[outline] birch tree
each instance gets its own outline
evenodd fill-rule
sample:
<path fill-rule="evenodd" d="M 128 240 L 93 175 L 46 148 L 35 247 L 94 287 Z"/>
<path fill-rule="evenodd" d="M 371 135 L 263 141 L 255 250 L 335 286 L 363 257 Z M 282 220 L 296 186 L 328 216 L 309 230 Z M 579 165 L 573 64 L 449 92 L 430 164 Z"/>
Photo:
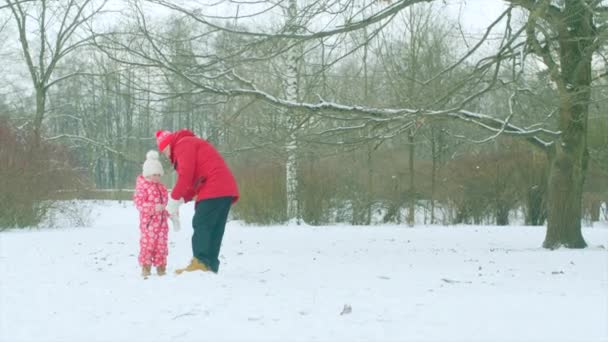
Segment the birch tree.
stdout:
<path fill-rule="evenodd" d="M 300 219 L 298 197 L 298 167 L 297 163 L 298 149 L 298 143 L 296 134 L 297 116 L 293 115 L 288 115 L 288 128 L 289 132 L 285 146 L 286 158 L 285 168 L 286 172 L 285 179 L 286 188 L 287 216 L 288 220 L 295 220 L 299 223 Z M 298 72 L 298 62 L 301 55 L 296 47 L 291 47 L 286 51 L 285 58 L 285 70 L 284 81 L 285 97 L 286 101 L 296 103 L 299 101 Z M 297 34 L 299 25 L 298 20 L 298 5 L 297 0 L 289 0 L 286 12 L 286 25 L 288 34 Z M 281 109 L 285 111 L 291 109 Z"/>

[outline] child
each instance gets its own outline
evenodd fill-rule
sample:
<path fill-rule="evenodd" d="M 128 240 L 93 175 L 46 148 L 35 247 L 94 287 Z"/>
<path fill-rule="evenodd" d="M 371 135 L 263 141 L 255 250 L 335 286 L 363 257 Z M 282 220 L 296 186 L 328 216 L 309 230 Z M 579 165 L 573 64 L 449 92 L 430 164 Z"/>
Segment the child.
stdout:
<path fill-rule="evenodd" d="M 158 159 L 160 155 L 155 151 L 149 151 L 146 155 L 146 160 L 143 165 L 143 174 L 137 177 L 135 192 L 133 198 L 136 206 L 140 214 L 140 251 L 138 261 L 142 268 L 142 276 L 146 278 L 150 275 L 152 264 L 156 267 L 157 273 L 160 277 L 166 273 L 166 269 L 168 250 L 167 242 L 168 238 L 168 224 L 167 220 L 169 215 L 165 208 L 167 203 L 168 195 L 166 187 L 160 182 L 160 178 L 164 173 L 162 165 Z"/>

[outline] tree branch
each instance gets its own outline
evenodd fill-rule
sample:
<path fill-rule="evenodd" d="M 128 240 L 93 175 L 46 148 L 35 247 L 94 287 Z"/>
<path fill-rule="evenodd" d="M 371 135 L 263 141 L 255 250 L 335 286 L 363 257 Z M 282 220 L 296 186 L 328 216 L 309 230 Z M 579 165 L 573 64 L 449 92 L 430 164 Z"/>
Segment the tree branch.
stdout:
<path fill-rule="evenodd" d="M 147 0 L 148 2 L 155 3 L 179 12 L 203 24 L 218 30 L 235 34 L 246 36 L 262 37 L 275 39 L 278 38 L 283 38 L 305 40 L 317 39 L 337 35 L 335 34 L 346 33 L 358 30 L 385 19 L 389 18 L 403 9 L 418 3 L 431 2 L 435 0 L 401 0 L 397 1 L 381 11 L 361 20 L 349 22 L 345 24 L 341 27 L 330 30 L 317 32 L 310 34 L 284 33 L 271 33 L 257 32 L 233 29 L 218 25 L 206 20 L 200 16 L 195 15 L 194 11 L 186 9 L 169 1 L 161 0 Z"/>

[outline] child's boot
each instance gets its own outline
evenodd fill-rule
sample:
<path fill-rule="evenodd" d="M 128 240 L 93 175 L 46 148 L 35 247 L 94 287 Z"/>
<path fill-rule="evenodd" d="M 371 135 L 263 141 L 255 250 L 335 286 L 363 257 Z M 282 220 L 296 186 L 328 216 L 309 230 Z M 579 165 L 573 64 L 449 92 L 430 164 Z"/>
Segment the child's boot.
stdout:
<path fill-rule="evenodd" d="M 142 276 L 145 278 L 149 276 L 150 276 L 151 272 L 151 266 L 149 265 L 143 265 L 142 268 Z"/>
<path fill-rule="evenodd" d="M 166 274 L 166 265 L 161 265 L 156 267 L 158 276 L 162 276 Z"/>

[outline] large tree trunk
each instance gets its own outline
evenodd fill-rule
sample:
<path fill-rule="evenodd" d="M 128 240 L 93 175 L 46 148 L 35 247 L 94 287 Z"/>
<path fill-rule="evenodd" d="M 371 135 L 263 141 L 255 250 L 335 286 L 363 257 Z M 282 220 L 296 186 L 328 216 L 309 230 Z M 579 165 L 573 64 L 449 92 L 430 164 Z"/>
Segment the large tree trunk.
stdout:
<path fill-rule="evenodd" d="M 581 232 L 582 209 L 581 209 L 583 185 L 587 166 L 587 143 L 586 138 L 588 110 L 590 99 L 591 69 L 591 53 L 589 49 L 594 37 L 591 13 L 578 1 L 570 0 L 566 2 L 564 22 L 559 28 L 559 43 L 560 69 L 559 78 L 555 80 L 557 84 L 560 98 L 559 119 L 560 139 L 556 141 L 549 154 L 548 205 L 547 230 L 543 247 L 553 249 L 563 246 L 569 248 L 582 248 L 587 247 Z"/>
<path fill-rule="evenodd" d="M 576 248 L 582 248 L 587 247 L 581 232 L 581 213 L 582 191 L 585 169 L 583 159 L 583 153 L 584 143 L 580 142 L 570 149 L 562 148 L 557 148 L 550 162 L 550 173 L 548 182 L 547 229 L 543 247 L 552 249 L 561 247 Z"/>

